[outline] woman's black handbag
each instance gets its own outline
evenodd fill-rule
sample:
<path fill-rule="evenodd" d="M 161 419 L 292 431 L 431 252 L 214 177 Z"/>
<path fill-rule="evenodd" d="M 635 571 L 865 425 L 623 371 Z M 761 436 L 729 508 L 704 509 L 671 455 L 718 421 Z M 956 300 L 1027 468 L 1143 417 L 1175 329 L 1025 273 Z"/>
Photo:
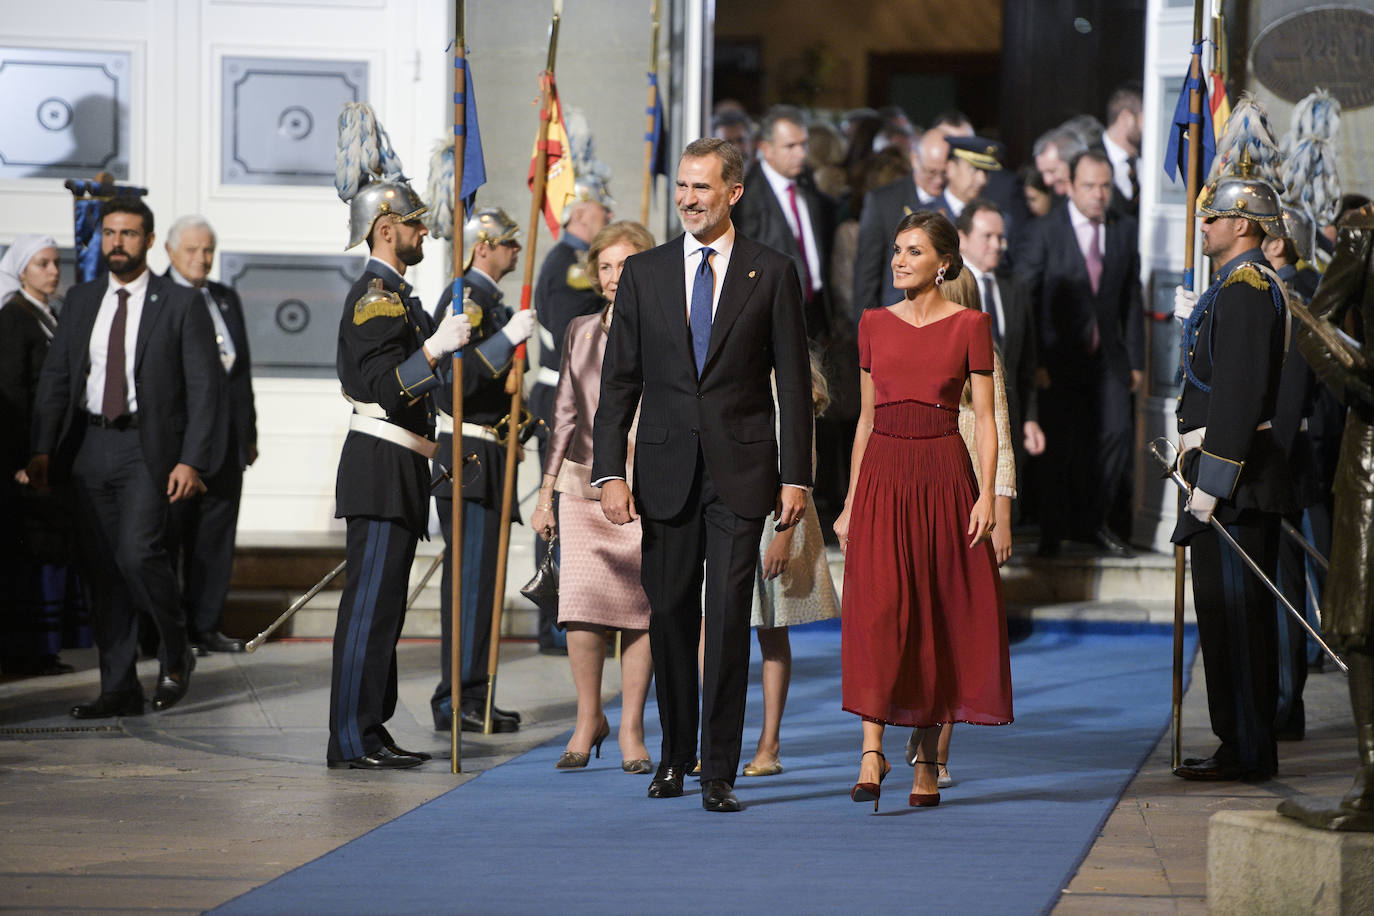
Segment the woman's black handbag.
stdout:
<path fill-rule="evenodd" d="M 549 542 L 543 559 L 532 577 L 519 591 L 523 595 L 543 611 L 548 614 L 556 616 L 558 605 L 559 579 L 559 568 L 555 560 L 557 538 L 556 534 Z"/>

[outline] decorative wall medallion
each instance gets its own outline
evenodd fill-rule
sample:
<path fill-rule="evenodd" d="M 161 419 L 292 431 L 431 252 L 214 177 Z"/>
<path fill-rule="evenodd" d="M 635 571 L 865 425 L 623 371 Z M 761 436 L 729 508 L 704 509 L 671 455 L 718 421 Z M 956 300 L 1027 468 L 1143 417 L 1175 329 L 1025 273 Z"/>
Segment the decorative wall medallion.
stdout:
<path fill-rule="evenodd" d="M 335 373 L 338 322 L 347 292 L 362 270 L 365 259 L 354 256 L 225 253 L 221 254 L 221 281 L 234 287 L 242 299 L 254 370 L 276 375 L 332 377 Z"/>
<path fill-rule="evenodd" d="M 1369 63 L 1374 59 L 1374 11 L 1366 4 L 1362 7 L 1347 5 L 1329 5 L 1310 8 L 1276 20 L 1259 34 L 1251 48 L 1251 67 L 1260 81 L 1282 99 L 1296 103 L 1317 87 L 1328 89 L 1348 111 L 1374 104 L 1374 80 Z"/>
<path fill-rule="evenodd" d="M 90 178 L 100 171 L 108 171 L 117 179 L 129 178 L 129 119 L 131 55 L 127 52 L 0 47 L 0 172 L 0 178 L 43 177 Z"/>
<path fill-rule="evenodd" d="M 320 61 L 240 57 L 224 57 L 222 64 L 222 132 L 221 181 L 226 184 L 329 185 L 333 182 L 337 118 L 344 102 L 366 100 L 368 91 L 368 63 L 360 61 Z"/>

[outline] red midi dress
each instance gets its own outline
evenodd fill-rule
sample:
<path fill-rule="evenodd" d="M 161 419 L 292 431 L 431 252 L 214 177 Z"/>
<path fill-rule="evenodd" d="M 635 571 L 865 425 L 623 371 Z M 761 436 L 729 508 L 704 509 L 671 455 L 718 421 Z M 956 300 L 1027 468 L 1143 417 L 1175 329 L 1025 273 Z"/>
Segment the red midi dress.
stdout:
<path fill-rule="evenodd" d="M 842 703 L 845 710 L 876 721 L 899 726 L 926 726 L 950 722 L 996 725 L 1012 722 L 1010 666 L 1002 589 L 992 545 L 986 540 L 970 549 L 967 531 L 978 488 L 967 450 L 958 430 L 959 395 L 970 372 L 994 370 L 989 315 L 968 309 L 918 328 L 884 308 L 864 312 L 858 332 L 860 366 L 870 373 L 876 391 L 873 427 L 861 464 L 851 511 L 842 603 Z"/>

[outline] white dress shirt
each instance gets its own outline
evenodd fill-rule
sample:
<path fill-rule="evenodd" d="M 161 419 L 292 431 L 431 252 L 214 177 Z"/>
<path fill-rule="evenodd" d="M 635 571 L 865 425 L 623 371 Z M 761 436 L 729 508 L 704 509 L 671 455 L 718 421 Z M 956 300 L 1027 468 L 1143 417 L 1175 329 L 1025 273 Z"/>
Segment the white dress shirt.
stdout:
<path fill-rule="evenodd" d="M 1133 194 L 1130 178 L 1130 153 L 1112 141 L 1108 135 L 1104 133 L 1101 138 L 1105 152 L 1112 165 L 1114 184 L 1125 199 L 1132 200 Z"/>
<path fill-rule="evenodd" d="M 997 338 L 1001 339 L 1005 333 L 1005 320 L 1002 303 L 1000 299 L 1000 289 L 997 283 L 995 275 L 987 274 L 980 271 L 966 261 L 963 268 L 969 271 L 976 284 L 983 306 L 983 310 L 991 315 L 997 330 Z M 985 295 L 984 277 L 991 277 L 992 281 L 991 285 L 992 295 L 990 302 Z"/>
<path fill-rule="evenodd" d="M 129 296 L 126 308 L 125 347 L 126 413 L 133 414 L 137 411 L 135 383 L 135 358 L 140 320 L 149 284 L 149 272 L 146 267 L 136 279 L 123 288 L 119 285 L 113 274 L 108 275 L 109 281 L 107 291 L 101 302 L 89 339 L 90 372 L 87 378 L 85 404 L 87 413 L 102 415 L 110 331 L 118 304 L 117 291 L 122 288 L 127 289 Z"/>
<path fill-rule="evenodd" d="M 205 302 L 214 327 L 217 349 L 226 375 L 231 371 L 236 360 L 236 349 L 220 310 L 220 305 L 214 298 L 207 285 L 202 285 L 199 290 Z M 170 270 L 171 278 L 180 286 L 191 288 L 196 287 L 173 267 Z"/>
<path fill-rule="evenodd" d="M 797 209 L 802 221 L 801 233 L 804 243 L 811 289 L 819 291 L 822 287 L 821 268 L 818 248 L 814 234 L 811 216 L 802 189 L 798 186 L 795 193 Z M 791 209 L 788 188 L 796 182 L 783 176 L 771 167 L 766 160 L 760 159 L 761 170 L 778 202 L 794 238 L 798 235 L 798 228 Z"/>
<path fill-rule="evenodd" d="M 958 218 L 967 205 L 947 190 L 943 195 L 944 203 L 954 219 Z"/>
<path fill-rule="evenodd" d="M 706 246 L 689 232 L 684 233 L 684 279 L 687 308 L 684 318 L 690 323 L 690 307 L 693 287 L 702 257 L 700 250 L 709 247 L 717 253 L 710 258 L 714 274 L 714 283 L 711 307 L 713 321 L 717 310 L 724 279 L 727 270 L 735 239 L 735 228 L 730 224 L 725 233 Z M 590 483 L 597 488 L 610 480 L 625 480 L 624 476 L 617 474 L 605 476 Z M 783 485 L 810 491 L 808 487 L 784 482 Z"/>
<path fill-rule="evenodd" d="M 1094 223 L 1077 209 L 1070 198 L 1067 202 L 1068 212 L 1080 251 L 1086 262 L 1092 239 Z M 1105 223 L 1097 223 L 1102 228 L 1098 235 L 1098 248 L 1099 254 L 1105 255 Z"/>
<path fill-rule="evenodd" d="M 922 207 L 937 207 L 942 197 L 940 197 L 930 194 L 918 185 L 915 185 L 918 201 Z"/>
<path fill-rule="evenodd" d="M 706 247 L 712 248 L 715 252 L 710 261 L 714 276 L 714 284 L 711 305 L 711 313 L 714 320 L 735 239 L 735 230 L 731 222 L 724 234 L 716 239 L 707 246 L 702 243 L 690 232 L 684 233 L 684 277 L 686 301 L 686 317 L 689 322 L 693 289 L 702 256 L 699 252 Z"/>

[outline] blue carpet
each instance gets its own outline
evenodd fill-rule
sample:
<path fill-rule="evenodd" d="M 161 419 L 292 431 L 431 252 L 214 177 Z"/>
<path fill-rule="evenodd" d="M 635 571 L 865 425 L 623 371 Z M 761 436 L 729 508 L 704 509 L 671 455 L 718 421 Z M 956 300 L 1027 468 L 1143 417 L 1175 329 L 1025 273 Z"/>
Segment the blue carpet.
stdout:
<path fill-rule="evenodd" d="M 954 736 L 950 769 L 956 781 L 934 809 L 908 809 L 911 770 L 900 762 L 907 730 L 889 729 L 886 750 L 894 766 L 878 816 L 847 798 L 859 757 L 859 723 L 839 705 L 839 634 L 830 628 L 793 630 L 794 675 L 783 730 L 782 776 L 737 780 L 736 790 L 747 810 L 735 816 L 702 811 L 695 780 L 682 800 L 646 799 L 647 777 L 622 774 L 613 736 L 587 771 L 554 771 L 567 736 L 533 750 L 215 911 L 224 914 L 417 912 L 506 913 L 819 913 L 842 912 L 1038 913 L 1052 907 L 1128 783 L 1168 725 L 1170 698 L 1171 637 L 1164 629 L 1120 631 L 1039 630 L 1012 648 L 1016 724 L 1001 728 L 959 726 Z M 755 658 L 745 743 L 746 761 L 757 735 L 761 704 Z M 657 751 L 657 716 L 651 704 L 647 718 L 651 750 Z"/>

